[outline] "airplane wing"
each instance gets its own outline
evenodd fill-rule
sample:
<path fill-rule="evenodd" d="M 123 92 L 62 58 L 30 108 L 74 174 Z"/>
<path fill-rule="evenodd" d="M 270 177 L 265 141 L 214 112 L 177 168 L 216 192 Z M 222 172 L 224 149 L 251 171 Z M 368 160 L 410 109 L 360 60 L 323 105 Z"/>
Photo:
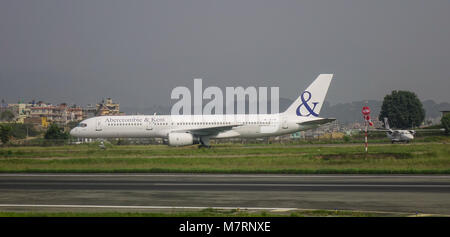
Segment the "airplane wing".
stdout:
<path fill-rule="evenodd" d="M 296 124 L 303 125 L 320 125 L 328 123 L 337 120 L 334 118 L 319 118 L 321 119 L 312 120 L 304 122 L 300 122 Z"/>
<path fill-rule="evenodd" d="M 423 133 L 430 132 L 442 132 L 446 130 L 444 129 L 414 129 L 412 130 L 408 130 L 406 131 Z M 383 129 L 379 128 L 381 129 L 370 129 L 367 131 L 372 132 L 392 132 L 397 133 L 400 131 L 396 130 Z"/>
<path fill-rule="evenodd" d="M 395 132 L 396 130 L 383 129 L 379 128 L 381 129 L 368 129 L 368 132 Z"/>
<path fill-rule="evenodd" d="M 425 132 L 443 132 L 446 130 L 443 128 L 439 129 L 414 129 L 414 131 L 418 132 L 422 132 L 420 133 Z"/>
<path fill-rule="evenodd" d="M 218 126 L 214 126 L 199 128 L 189 129 L 185 129 L 175 130 L 175 132 L 188 132 L 195 135 L 204 136 L 208 136 L 215 135 L 221 132 L 225 131 L 230 130 L 234 127 L 240 126 L 243 124 L 237 123 L 233 124 L 231 124 Z"/>

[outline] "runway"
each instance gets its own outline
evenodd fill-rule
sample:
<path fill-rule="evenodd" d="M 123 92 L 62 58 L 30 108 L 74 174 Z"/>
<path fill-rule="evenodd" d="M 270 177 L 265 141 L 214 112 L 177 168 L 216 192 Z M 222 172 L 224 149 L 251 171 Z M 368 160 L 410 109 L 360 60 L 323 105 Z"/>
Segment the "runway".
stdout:
<path fill-rule="evenodd" d="M 0 174 L 0 211 L 41 211 L 56 210 L 72 211 L 85 209 L 102 211 L 118 209 L 136 211 L 172 209 L 198 209 L 210 207 L 227 209 L 257 209 L 273 211 L 281 210 L 302 209 L 353 210 L 386 212 L 439 214 L 450 215 L 450 176 L 413 175 L 218 175 L 196 174 Z"/>

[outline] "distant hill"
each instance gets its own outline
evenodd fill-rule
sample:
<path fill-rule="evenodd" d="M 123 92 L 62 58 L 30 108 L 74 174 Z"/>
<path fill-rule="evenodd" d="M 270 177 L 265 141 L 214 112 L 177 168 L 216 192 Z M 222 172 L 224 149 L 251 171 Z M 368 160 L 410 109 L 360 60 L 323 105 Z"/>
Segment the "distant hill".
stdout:
<path fill-rule="evenodd" d="M 371 109 L 371 117 L 376 120 L 381 110 L 382 101 L 370 100 L 368 101 L 357 101 L 349 103 L 339 103 L 335 105 L 331 105 L 327 101 L 325 102 L 321 112 L 321 116 L 326 117 L 333 117 L 337 118 L 340 122 L 345 123 L 349 123 L 357 121 L 361 121 L 362 117 L 361 110 L 363 106 L 369 106 Z M 441 117 L 441 110 L 450 110 L 450 103 L 437 103 L 432 100 L 427 100 L 422 102 L 424 108 L 426 112 L 426 120 L 435 120 Z"/>
<path fill-rule="evenodd" d="M 448 103 L 446 102 L 437 104 L 432 100 L 425 100 L 427 101 L 422 101 L 422 103 L 426 111 L 426 118 L 441 118 L 442 115 L 440 111 L 446 110 L 450 110 L 450 103 Z"/>
<path fill-rule="evenodd" d="M 377 119 L 380 112 L 382 103 L 381 101 L 370 100 L 368 101 L 358 101 L 347 103 L 339 103 L 335 105 L 331 105 L 328 101 L 325 102 L 322 108 L 320 115 L 324 117 L 332 117 L 336 118 L 339 122 L 344 123 L 351 123 L 357 121 L 362 121 L 362 107 L 369 106 L 371 110 L 371 115 L 372 119 Z"/>
<path fill-rule="evenodd" d="M 369 106 L 371 109 L 371 114 L 372 118 L 377 119 L 380 112 L 381 111 L 382 101 L 370 100 L 366 101 L 356 101 L 348 103 L 340 103 L 332 105 L 326 100 L 321 110 L 320 116 L 325 117 L 333 117 L 342 123 L 351 123 L 362 120 L 361 110 L 363 106 Z M 441 110 L 450 110 L 450 103 L 437 103 L 432 100 L 427 100 L 422 102 L 423 105 L 426 112 L 426 120 L 435 120 L 441 117 Z M 155 105 L 147 108 L 125 107 L 120 109 L 127 114 L 155 114 L 153 113 L 162 114 L 170 114 L 171 107 L 167 106 L 157 106 Z M 284 98 L 280 98 L 279 105 L 279 111 L 282 112 L 286 110 L 288 106 L 292 104 L 293 100 Z M 246 113 L 248 113 L 248 108 L 246 108 Z M 270 113 L 270 108 L 267 109 Z"/>

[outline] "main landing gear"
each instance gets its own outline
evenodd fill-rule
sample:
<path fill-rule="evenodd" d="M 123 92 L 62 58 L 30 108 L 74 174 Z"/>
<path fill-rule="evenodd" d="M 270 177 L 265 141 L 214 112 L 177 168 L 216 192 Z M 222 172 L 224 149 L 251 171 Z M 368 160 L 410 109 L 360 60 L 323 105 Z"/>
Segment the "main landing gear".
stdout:
<path fill-rule="evenodd" d="M 199 149 L 204 148 L 211 148 L 210 141 L 209 137 L 200 137 L 200 145 L 198 147 Z"/>

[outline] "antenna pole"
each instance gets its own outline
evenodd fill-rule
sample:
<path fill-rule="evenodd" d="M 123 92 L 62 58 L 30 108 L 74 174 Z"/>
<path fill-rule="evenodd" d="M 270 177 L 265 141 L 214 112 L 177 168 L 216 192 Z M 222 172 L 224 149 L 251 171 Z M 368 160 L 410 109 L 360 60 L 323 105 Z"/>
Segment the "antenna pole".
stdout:
<path fill-rule="evenodd" d="M 368 153 L 368 123 L 369 122 L 365 121 L 365 152 Z"/>
<path fill-rule="evenodd" d="M 370 118 L 370 108 L 368 106 L 364 106 L 362 110 L 363 118 L 364 116 L 365 133 L 365 151 L 367 154 L 368 150 L 368 128 L 369 124 L 371 126 L 373 125 Z"/>

